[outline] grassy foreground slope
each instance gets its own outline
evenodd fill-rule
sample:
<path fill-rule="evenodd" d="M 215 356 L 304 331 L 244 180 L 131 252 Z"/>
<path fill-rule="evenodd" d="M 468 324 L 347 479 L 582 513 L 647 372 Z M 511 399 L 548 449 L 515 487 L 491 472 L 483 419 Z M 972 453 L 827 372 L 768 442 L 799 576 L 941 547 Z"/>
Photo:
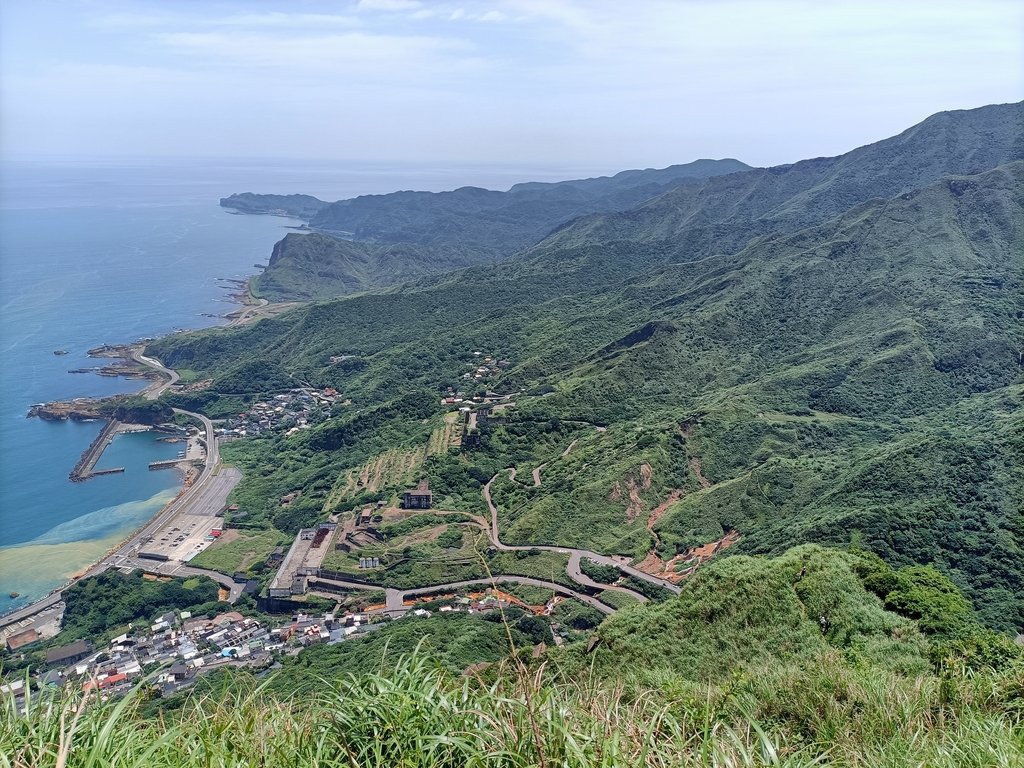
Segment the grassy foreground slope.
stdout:
<path fill-rule="evenodd" d="M 205 679 L 188 699 L 147 702 L 144 689 L 121 703 L 88 701 L 76 715 L 74 695 L 55 707 L 49 693 L 36 694 L 26 717 L 7 706 L 0 715 L 0 764 L 22 766 L 285 766 L 594 766 L 922 766 L 1012 766 L 1024 759 L 1024 652 L 1004 638 L 979 628 L 963 596 L 945 579 L 928 567 L 893 571 L 872 556 L 802 546 L 777 559 L 731 558 L 706 569 L 677 597 L 663 604 L 632 607 L 603 624 L 592 651 L 583 643 L 540 656 L 526 651 L 476 676 L 455 676 L 431 660 L 427 648 L 412 657 L 373 638 L 325 648 L 311 666 L 300 656 L 265 683 L 238 672 Z"/>
<path fill-rule="evenodd" d="M 475 484 L 510 465 L 526 470 L 546 462 L 543 484 L 496 483 L 502 529 L 516 543 L 560 543 L 665 560 L 736 530 L 741 552 L 780 552 L 798 542 L 859 543 L 897 565 L 933 562 L 965 589 L 989 625 L 1006 630 L 1024 629 L 1024 523 L 1020 517 L 1022 476 L 1020 348 L 1024 265 L 1024 151 L 1019 104 L 935 116 L 897 137 L 840 156 L 720 177 L 679 189 L 629 212 L 582 219 L 502 264 L 419 281 L 396 290 L 316 304 L 239 331 L 190 334 L 160 340 L 151 350 L 166 362 L 213 375 L 213 386 L 186 405 L 214 411 L 223 393 L 239 392 L 239 380 L 300 379 L 337 388 L 353 400 L 350 412 L 296 438 L 257 441 L 245 451 L 246 479 L 239 492 L 258 484 L 268 499 L 301 487 L 313 518 L 338 475 L 384 449 L 423 440 L 444 386 L 459 386 L 470 350 L 485 349 L 513 362 L 492 388 L 522 392 L 511 415 L 484 426 L 479 441 L 432 462 L 426 473 L 451 477 L 450 498 L 469 500 Z"/>

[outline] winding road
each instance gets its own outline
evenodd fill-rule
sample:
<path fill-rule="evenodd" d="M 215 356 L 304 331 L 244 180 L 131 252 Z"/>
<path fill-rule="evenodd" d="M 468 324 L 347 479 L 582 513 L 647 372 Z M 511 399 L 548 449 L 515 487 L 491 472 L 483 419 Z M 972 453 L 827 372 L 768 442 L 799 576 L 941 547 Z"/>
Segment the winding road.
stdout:
<path fill-rule="evenodd" d="M 176 516 L 184 512 L 213 514 L 223 503 L 231 489 L 242 479 L 238 469 L 219 466 L 219 451 L 212 421 L 204 415 L 175 408 L 174 413 L 194 418 L 203 424 L 207 454 L 203 470 L 196 482 L 108 556 L 82 574 L 81 579 L 97 575 L 112 567 L 131 567 L 171 576 L 206 576 L 216 581 L 229 591 L 230 603 L 237 600 L 244 585 L 235 583 L 229 576 L 218 572 L 192 567 L 175 560 L 163 562 L 138 559 L 139 549 Z M 641 602 L 649 602 L 647 597 L 626 587 L 596 582 L 581 571 L 584 558 L 678 594 L 680 587 L 607 556 L 577 548 L 547 545 L 508 545 L 500 540 L 497 508 L 491 494 L 492 483 L 501 475 L 499 471 L 484 485 L 482 493 L 490 514 L 490 521 L 476 515 L 465 515 L 488 534 L 492 546 L 501 551 L 546 551 L 569 555 L 566 572 L 570 579 L 588 590 L 622 592 Z M 592 607 L 607 615 L 614 613 L 616 609 L 594 597 L 556 583 L 530 577 L 507 574 L 494 574 L 490 580 L 479 579 L 449 582 L 405 590 L 385 588 L 385 611 L 391 613 L 408 610 L 404 603 L 406 599 L 447 590 L 489 583 L 511 582 L 544 588 Z M 144 390 L 145 397 L 153 401 L 179 380 L 179 374 L 158 361 L 143 354 L 143 347 L 132 350 L 132 359 L 162 374 L 167 379 Z M 0 618 L 0 629 L 32 617 L 60 602 L 62 590 L 58 590 L 31 605 Z M 346 581 L 317 577 L 317 582 L 339 588 L 357 590 L 381 590 L 382 586 L 356 581 Z M 546 463 L 532 470 L 534 486 L 541 486 L 540 474 Z M 508 468 L 509 480 L 516 481 L 516 469 Z M 576 444 L 575 439 L 560 455 L 565 457 Z"/>
<path fill-rule="evenodd" d="M 569 554 L 566 572 L 570 579 L 590 590 L 602 591 L 607 590 L 624 593 L 641 602 L 649 602 L 647 597 L 623 586 L 598 583 L 582 572 L 582 559 L 586 558 L 601 565 L 613 567 L 628 575 L 648 582 L 678 594 L 681 588 L 671 582 L 656 577 L 606 556 L 590 551 L 567 547 L 540 545 L 509 545 L 502 542 L 499 535 L 498 512 L 491 495 L 491 486 L 500 473 L 488 480 L 482 492 L 490 513 L 490 525 L 477 516 L 469 516 L 486 530 L 493 546 L 501 551 L 521 551 L 538 550 Z M 219 462 L 218 450 L 211 420 L 200 414 L 174 409 L 175 413 L 191 416 L 201 421 L 206 429 L 207 459 L 200 479 L 177 501 L 148 526 L 137 538 L 141 539 L 149 531 L 156 531 L 183 507 L 193 503 L 208 484 Z M 520 576 L 502 575 L 501 579 L 553 589 L 557 593 L 572 597 L 605 613 L 615 612 L 613 608 L 592 597 L 551 582 Z M 180 379 L 179 375 L 155 359 L 144 356 L 141 349 L 135 349 L 132 355 L 133 359 L 152 368 L 168 378 L 162 385 L 147 390 L 146 398 L 155 399 Z M 427 594 L 442 589 L 482 583 L 478 580 L 464 582 L 455 582 L 402 591 L 393 589 L 385 589 L 389 610 L 401 605 L 406 597 Z M 535 487 L 541 484 L 540 472 L 546 464 L 542 464 L 532 471 Z M 560 456 L 567 456 L 576 445 L 577 440 L 573 440 Z M 511 481 L 516 479 L 516 468 L 507 469 Z M 348 583 L 354 587 L 359 582 L 336 582 L 340 586 Z M 232 592 L 232 601 L 237 597 Z M 213 572 L 204 572 L 212 576 Z"/>
<path fill-rule="evenodd" d="M 537 550 L 553 552 L 570 555 L 566 573 L 573 581 L 592 589 L 607 589 L 626 593 L 638 600 L 646 602 L 647 598 L 634 591 L 624 587 L 598 583 L 583 574 L 581 568 L 581 559 L 586 558 L 599 564 L 616 568 L 624 573 L 666 589 L 676 594 L 681 591 L 678 585 L 651 575 L 607 556 L 586 550 L 561 546 L 539 545 L 509 545 L 501 542 L 499 535 L 498 511 L 491 494 L 491 485 L 502 473 L 498 473 L 491 478 L 483 488 L 483 496 L 490 513 L 489 537 L 496 548 L 505 551 L 520 551 Z M 508 468 L 507 472 L 511 481 L 516 479 L 516 468 Z"/>
<path fill-rule="evenodd" d="M 500 551 L 546 551 L 569 555 L 566 573 L 571 580 L 590 590 L 621 592 L 640 602 L 650 602 L 646 596 L 624 586 L 601 583 L 589 578 L 582 570 L 582 560 L 586 558 L 598 564 L 615 568 L 623 573 L 678 594 L 681 590 L 678 585 L 647 573 L 607 556 L 592 551 L 563 546 L 541 545 L 509 545 L 501 541 L 499 533 L 498 511 L 491 494 L 491 486 L 501 473 L 497 473 L 484 485 L 482 493 L 490 514 L 490 520 L 474 514 L 454 511 L 432 510 L 433 514 L 465 517 L 486 533 L 492 545 Z M 344 581 L 319 577 L 317 581 L 352 590 L 385 589 L 389 611 L 400 611 L 404 598 L 431 593 L 444 589 L 483 583 L 480 579 L 445 583 L 408 590 L 399 590 L 353 580 Z M 552 582 L 529 577 L 495 573 L 492 579 L 540 586 L 578 600 L 607 614 L 613 613 L 615 609 L 593 597 Z M 505 470 L 513 482 L 517 475 L 515 467 Z M 575 442 L 560 455 L 567 455 Z M 534 470 L 534 477 L 537 477 L 538 470 Z"/>
<path fill-rule="evenodd" d="M 606 615 L 613 614 L 615 609 L 595 598 L 555 583 L 530 577 L 507 574 L 492 574 L 491 578 L 464 580 L 436 584 L 424 587 L 401 590 L 355 581 L 316 577 L 316 584 L 323 584 L 349 590 L 378 591 L 383 590 L 385 594 L 385 607 L 382 612 L 391 613 L 406 612 L 410 608 L 403 603 L 408 599 L 437 593 L 452 589 L 458 589 L 473 586 L 491 586 L 498 583 L 516 583 L 543 588 L 565 597 L 572 598 L 592 607 Z"/>
<path fill-rule="evenodd" d="M 154 358 L 146 357 L 143 353 L 145 348 L 137 347 L 132 350 L 131 357 L 134 361 L 150 368 L 167 377 L 167 380 L 157 385 L 151 385 L 142 393 L 147 400 L 155 400 L 169 388 L 179 381 L 180 377 L 176 371 L 168 368 Z M 189 415 L 197 416 L 199 415 L 189 413 Z"/>

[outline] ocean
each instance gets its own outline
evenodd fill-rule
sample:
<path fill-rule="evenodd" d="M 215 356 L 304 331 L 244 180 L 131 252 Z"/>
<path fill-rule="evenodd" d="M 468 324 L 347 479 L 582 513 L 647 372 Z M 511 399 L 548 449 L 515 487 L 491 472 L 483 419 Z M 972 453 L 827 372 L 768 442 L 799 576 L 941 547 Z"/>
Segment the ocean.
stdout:
<path fill-rule="evenodd" d="M 502 190 L 519 181 L 567 179 L 595 174 L 584 169 L 539 169 L 504 167 L 439 168 L 283 161 L 179 159 L 175 160 L 0 162 L 0 523 L 0 614 L 38 599 L 102 556 L 107 549 L 158 511 L 179 490 L 180 478 L 175 471 L 148 471 L 148 462 L 174 457 L 179 447 L 148 433 L 119 435 L 104 454 L 99 467 L 125 466 L 126 472 L 71 484 L 67 475 L 102 426 L 97 423 L 50 423 L 25 417 L 33 402 L 138 391 L 140 382 L 67 371 L 101 364 L 85 355 L 89 348 L 219 324 L 218 316 L 233 309 L 224 279 L 244 279 L 255 273 L 254 264 L 267 262 L 273 244 L 300 222 L 280 217 L 234 215 L 219 207 L 218 199 L 234 192 L 307 193 L 329 200 L 408 189 L 436 191 L 472 184 Z"/>

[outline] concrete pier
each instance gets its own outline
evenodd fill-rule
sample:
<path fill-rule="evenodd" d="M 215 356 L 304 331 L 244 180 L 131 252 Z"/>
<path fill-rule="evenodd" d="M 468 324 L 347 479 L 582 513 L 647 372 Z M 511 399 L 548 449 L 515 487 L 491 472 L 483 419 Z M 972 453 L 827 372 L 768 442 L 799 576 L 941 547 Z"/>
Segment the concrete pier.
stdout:
<path fill-rule="evenodd" d="M 148 463 L 148 468 L 151 470 L 170 469 L 186 463 L 191 463 L 190 461 L 182 458 L 176 458 L 178 459 L 156 461 Z"/>
<path fill-rule="evenodd" d="M 71 482 L 81 482 L 94 475 L 105 474 L 111 474 L 119 471 L 123 472 L 124 468 L 112 470 L 95 470 L 95 466 L 101 457 L 105 449 L 117 434 L 120 423 L 115 419 L 110 419 L 98 435 L 82 455 L 69 476 Z"/>

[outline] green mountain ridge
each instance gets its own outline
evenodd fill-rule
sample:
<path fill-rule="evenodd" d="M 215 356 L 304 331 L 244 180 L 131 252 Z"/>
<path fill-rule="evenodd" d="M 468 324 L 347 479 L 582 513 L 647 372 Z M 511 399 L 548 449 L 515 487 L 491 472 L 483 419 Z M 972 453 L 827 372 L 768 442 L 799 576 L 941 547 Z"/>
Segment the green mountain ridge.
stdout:
<path fill-rule="evenodd" d="M 546 259 L 552 251 L 570 254 L 587 243 L 612 248 L 621 242 L 634 249 L 640 243 L 650 252 L 644 256 L 670 261 L 694 260 L 718 253 L 734 252 L 759 236 L 792 232 L 827 221 L 869 200 L 891 198 L 924 186 L 944 176 L 976 174 L 1024 157 L 1024 109 L 1020 103 L 938 114 L 895 137 L 838 156 L 710 178 L 699 185 L 684 185 L 629 211 L 581 218 L 538 245 L 539 256 Z M 622 266 L 632 266 L 631 260 L 621 258 Z"/>
<path fill-rule="evenodd" d="M 609 248 L 623 241 L 632 249 L 642 242 L 653 256 L 667 261 L 698 259 L 718 251 L 733 252 L 757 236 L 794 231 L 820 223 L 872 198 L 885 199 L 913 190 L 945 175 L 969 175 L 1024 156 L 1024 122 L 1019 105 L 1010 104 L 937 114 L 897 136 L 832 158 L 821 158 L 765 169 L 751 169 L 734 160 L 701 161 L 660 170 L 626 171 L 612 177 L 547 184 L 520 184 L 503 193 L 469 187 L 443 193 L 404 192 L 342 201 L 320 208 L 310 221 L 315 229 L 346 232 L 366 246 L 332 245 L 324 238 L 303 242 L 295 235 L 267 271 L 253 282 L 256 290 L 271 299 L 321 299 L 413 280 L 423 275 L 499 260 L 536 243 L 545 261 L 554 250 L 563 258 L 584 244 Z M 406 244 L 383 261 L 372 244 Z M 279 207 L 285 198 L 270 195 L 266 204 Z M 367 267 L 351 267 L 353 257 Z M 252 207 L 252 195 L 242 202 Z M 620 258 L 620 268 L 632 260 Z"/>
<path fill-rule="evenodd" d="M 250 213 L 286 213 L 308 219 L 318 235 L 309 241 L 294 233 L 278 244 L 267 270 L 253 281 L 254 289 L 261 295 L 280 300 L 328 298 L 408 281 L 423 275 L 494 262 L 536 242 L 553 229 L 583 214 L 629 208 L 682 183 L 692 183 L 710 176 L 750 169 L 746 164 L 730 159 L 697 161 L 668 168 L 624 171 L 614 176 L 552 183 L 516 184 L 507 193 L 466 186 L 449 192 L 398 192 L 385 195 L 368 195 L 329 204 L 308 196 L 255 195 L 247 192 L 220 200 L 222 206 Z"/>
<path fill-rule="evenodd" d="M 459 386 L 469 350 L 488 349 L 513 362 L 490 388 L 522 393 L 512 414 L 482 428 L 479 444 L 431 461 L 427 473 L 492 475 L 504 467 L 545 465 L 542 487 L 495 484 L 502 528 L 511 543 L 558 543 L 642 558 L 651 551 L 665 559 L 738 530 L 740 553 L 780 553 L 797 543 L 860 544 L 895 564 L 934 563 L 964 589 L 988 625 L 1012 632 L 1024 629 L 1024 522 L 1020 518 L 1022 477 L 1020 346 L 1024 265 L 1024 151 L 1020 103 L 938 115 L 896 137 L 841 156 L 717 177 L 681 187 L 627 212 L 602 214 L 568 223 L 533 247 L 494 266 L 476 266 L 374 293 L 310 305 L 244 329 L 174 336 L 150 346 L 165 363 L 214 375 L 213 389 L 187 402 L 215 413 L 221 392 L 235 392 L 244 361 L 256 359 L 316 384 L 336 387 L 353 400 L 351 413 L 288 441 L 260 440 L 244 451 L 245 481 L 272 498 L 303 486 L 312 521 L 340 468 L 356 466 L 387 446 L 410 444 L 444 386 Z M 464 489 L 451 497 L 479 513 L 479 497 Z M 606 432 L 566 432 L 566 423 L 607 426 Z M 575 439 L 572 455 L 560 456 L 550 441 Z M 353 354 L 360 365 L 335 366 L 330 357 Z M 301 459 L 301 471 L 290 469 L 280 456 Z M 660 509 L 674 490 L 679 499 Z"/>
<path fill-rule="evenodd" d="M 402 243 L 375 244 L 344 240 L 315 232 L 306 234 L 290 233 L 275 245 L 267 269 L 251 281 L 252 289 L 259 296 L 277 300 L 300 301 L 327 299 L 397 284 L 439 272 L 447 272 L 490 261 L 485 255 L 467 253 L 459 249 L 433 248 Z"/>

